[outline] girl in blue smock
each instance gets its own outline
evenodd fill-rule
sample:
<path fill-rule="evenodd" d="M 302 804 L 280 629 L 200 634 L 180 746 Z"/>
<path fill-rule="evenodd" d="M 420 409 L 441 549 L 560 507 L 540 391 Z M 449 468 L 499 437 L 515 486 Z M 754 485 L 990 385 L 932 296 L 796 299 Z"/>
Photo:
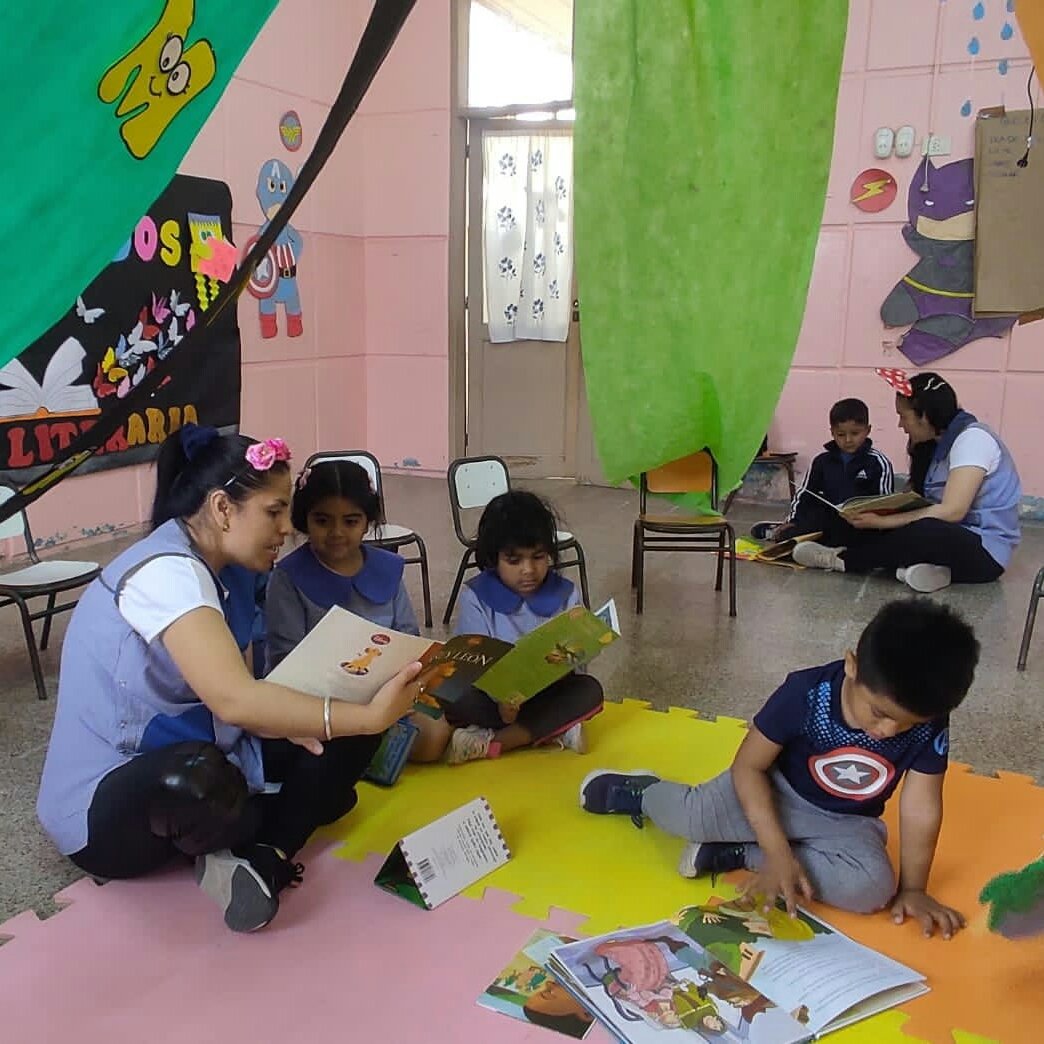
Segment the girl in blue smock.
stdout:
<path fill-rule="evenodd" d="M 382 627 L 416 635 L 420 634 L 417 620 L 403 580 L 404 562 L 400 555 L 362 542 L 368 530 L 382 522 L 379 499 L 372 488 L 366 471 L 358 463 L 342 460 L 324 460 L 306 469 L 298 478 L 290 516 L 295 529 L 308 536 L 307 542 L 279 562 L 270 578 L 266 598 L 267 670 L 272 671 L 335 604 Z"/>
<path fill-rule="evenodd" d="M 261 442 L 188 424 L 160 447 L 152 532 L 116 557 L 85 591 L 72 615 L 63 644 L 56 711 L 37 803 L 40 822 L 57 847 L 83 871 L 101 879 L 141 877 L 180 856 L 194 858 L 198 885 L 222 908 L 226 924 L 235 931 L 253 931 L 272 921 L 283 889 L 301 881 L 303 868 L 293 858 L 315 829 L 344 815 L 356 804 L 355 785 L 374 754 L 382 732 L 413 705 L 419 663 L 404 670 L 363 707 L 321 698 L 253 678 L 229 625 L 229 594 L 218 577 L 229 568 L 264 574 L 270 570 L 290 529 L 289 449 L 278 438 Z"/>
<path fill-rule="evenodd" d="M 575 586 L 558 572 L 557 522 L 551 508 L 535 494 L 515 489 L 492 499 L 484 510 L 477 531 L 476 557 L 481 573 L 462 587 L 455 633 L 485 635 L 512 643 L 581 601 Z M 437 720 L 416 712 L 412 718 L 421 731 L 410 758 L 430 762 L 444 756 L 452 764 L 499 755 L 517 748 L 554 741 L 581 754 L 586 749 L 582 723 L 601 711 L 604 699 L 601 685 L 591 676 L 574 671 L 516 708 L 505 707 L 475 688 Z"/>

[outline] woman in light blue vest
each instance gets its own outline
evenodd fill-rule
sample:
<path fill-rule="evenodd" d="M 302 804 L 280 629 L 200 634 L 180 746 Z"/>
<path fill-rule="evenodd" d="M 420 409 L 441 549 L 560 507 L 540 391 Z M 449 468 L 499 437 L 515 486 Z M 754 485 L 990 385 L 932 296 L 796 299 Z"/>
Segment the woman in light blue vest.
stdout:
<path fill-rule="evenodd" d="M 908 378 L 901 370 L 880 372 L 895 389 L 899 427 L 908 435 L 911 447 L 936 442 L 924 483 L 924 495 L 931 506 L 895 515 L 862 514 L 852 520 L 845 547 L 826 547 L 810 541 L 796 546 L 793 557 L 800 564 L 816 568 L 859 574 L 879 569 L 894 570 L 898 579 L 920 593 L 933 593 L 953 583 L 985 583 L 997 580 L 1004 573 L 1020 540 L 1018 512 L 1022 493 L 1019 475 L 1010 453 L 999 437 L 959 405 L 955 389 L 936 373 L 920 373 Z"/>
<path fill-rule="evenodd" d="M 71 618 L 63 645 L 56 713 L 37 805 L 40 821 L 61 852 L 98 879 L 145 875 L 180 854 L 195 859 L 197 883 L 222 906 L 227 926 L 249 932 L 268 924 L 278 909 L 280 891 L 301 880 L 302 867 L 292 859 L 317 826 L 336 820 L 356 804 L 355 786 L 377 747 L 382 731 L 412 707 L 415 664 L 387 684 L 368 706 L 358 706 L 313 696 L 253 678 L 229 628 L 228 594 L 217 577 L 229 565 L 264 573 L 271 569 L 290 527 L 290 454 L 282 440 L 259 441 L 189 424 L 163 444 L 158 462 L 152 533 L 116 557 L 85 592 Z"/>

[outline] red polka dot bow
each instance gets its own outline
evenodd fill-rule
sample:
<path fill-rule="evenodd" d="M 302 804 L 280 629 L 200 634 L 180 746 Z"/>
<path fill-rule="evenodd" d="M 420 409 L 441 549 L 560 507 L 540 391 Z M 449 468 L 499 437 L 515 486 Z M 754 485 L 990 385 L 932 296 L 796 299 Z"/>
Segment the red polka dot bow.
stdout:
<path fill-rule="evenodd" d="M 876 368 L 874 372 L 898 393 L 908 398 L 913 396 L 913 390 L 908 375 L 904 370 L 895 368 Z"/>

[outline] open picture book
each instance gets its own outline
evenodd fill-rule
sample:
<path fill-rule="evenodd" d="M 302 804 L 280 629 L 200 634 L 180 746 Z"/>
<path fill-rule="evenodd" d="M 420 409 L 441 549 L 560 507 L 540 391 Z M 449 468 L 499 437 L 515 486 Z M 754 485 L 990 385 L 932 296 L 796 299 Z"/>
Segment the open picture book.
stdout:
<path fill-rule="evenodd" d="M 620 1039 L 634 1044 L 677 1039 L 784 1044 L 815 1039 L 928 992 L 923 975 L 858 943 L 802 910 L 793 919 L 780 906 L 764 913 L 762 901 L 741 897 L 728 900 L 712 898 L 706 905 L 684 908 L 674 919 L 639 928 L 627 929 L 553 949 L 548 966 L 564 986 Z"/>
<path fill-rule="evenodd" d="M 335 605 L 302 641 L 265 679 L 321 697 L 327 696 L 360 704 L 369 702 L 380 687 L 406 665 L 419 660 L 424 666 L 418 677 L 421 707 L 436 711 L 453 703 L 475 686 L 498 702 L 520 704 L 577 668 L 587 664 L 618 637 L 614 630 L 584 607 L 576 606 L 552 618 L 514 644 L 482 635 L 461 635 L 442 643 L 380 627 Z"/>
<path fill-rule="evenodd" d="M 807 488 L 803 491 L 837 511 L 842 517 L 847 518 L 864 513 L 886 515 L 899 514 L 931 506 L 932 502 L 913 491 L 903 491 L 885 495 L 866 496 L 850 498 L 839 505 L 834 504 Z"/>

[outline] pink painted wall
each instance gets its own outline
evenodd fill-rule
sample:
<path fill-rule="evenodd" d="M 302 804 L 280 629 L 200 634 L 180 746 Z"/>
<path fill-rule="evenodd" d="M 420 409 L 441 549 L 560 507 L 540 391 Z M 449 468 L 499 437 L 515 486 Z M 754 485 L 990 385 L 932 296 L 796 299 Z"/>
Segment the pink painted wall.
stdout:
<path fill-rule="evenodd" d="M 871 371 L 877 365 L 913 368 L 893 346 L 899 331 L 884 328 L 878 311 L 885 296 L 916 259 L 899 234 L 905 220 L 907 191 L 920 157 L 874 159 L 872 134 L 880 126 L 914 125 L 920 142 L 927 132 L 952 138 L 952 154 L 936 161 L 941 164 L 972 155 L 975 112 L 991 105 L 1026 108 L 1025 85 L 1030 66 L 1028 51 L 1004 0 L 983 0 L 984 18 L 974 19 L 975 0 L 852 0 L 828 193 L 803 328 L 770 435 L 773 448 L 797 450 L 804 466 L 829 437 L 827 413 L 832 402 L 843 396 L 858 396 L 869 403 L 875 438 L 900 471 L 906 471 L 905 441 L 896 428 L 892 393 Z M 1027 496 L 1044 497 L 1044 462 L 1034 438 L 1044 384 L 1044 321 L 1016 328 L 1009 337 L 975 341 L 945 359 L 936 368 L 955 384 L 963 405 L 999 431 L 1016 457 Z M 850 185 L 860 171 L 877 165 L 894 174 L 900 188 L 895 202 L 878 214 L 864 214 L 848 202 Z M 1006 22 L 1015 30 L 1009 41 L 1001 37 Z M 961 114 L 967 101 L 971 114 Z"/>
<path fill-rule="evenodd" d="M 304 334 L 288 338 L 281 308 L 277 338 L 261 339 L 255 299 L 244 294 L 239 305 L 243 352 L 242 430 L 249 434 L 286 437 L 299 462 L 318 448 L 369 448 L 388 468 L 415 460 L 423 470 L 445 470 L 448 452 L 448 334 L 447 269 L 449 216 L 450 0 L 420 0 L 336 150 L 292 221 L 305 240 L 299 268 Z M 279 158 L 298 171 L 336 96 L 372 6 L 367 0 L 281 0 L 182 164 L 182 172 L 225 180 L 232 189 L 235 242 L 244 243 L 263 219 L 255 195 L 258 170 L 266 159 Z M 30 509 L 34 536 L 47 545 L 132 526 L 148 517 L 153 489 L 152 467 L 142 466 L 71 478 Z M 290 154 L 279 141 L 278 121 L 288 108 L 298 111 L 305 131 L 302 150 Z"/>

